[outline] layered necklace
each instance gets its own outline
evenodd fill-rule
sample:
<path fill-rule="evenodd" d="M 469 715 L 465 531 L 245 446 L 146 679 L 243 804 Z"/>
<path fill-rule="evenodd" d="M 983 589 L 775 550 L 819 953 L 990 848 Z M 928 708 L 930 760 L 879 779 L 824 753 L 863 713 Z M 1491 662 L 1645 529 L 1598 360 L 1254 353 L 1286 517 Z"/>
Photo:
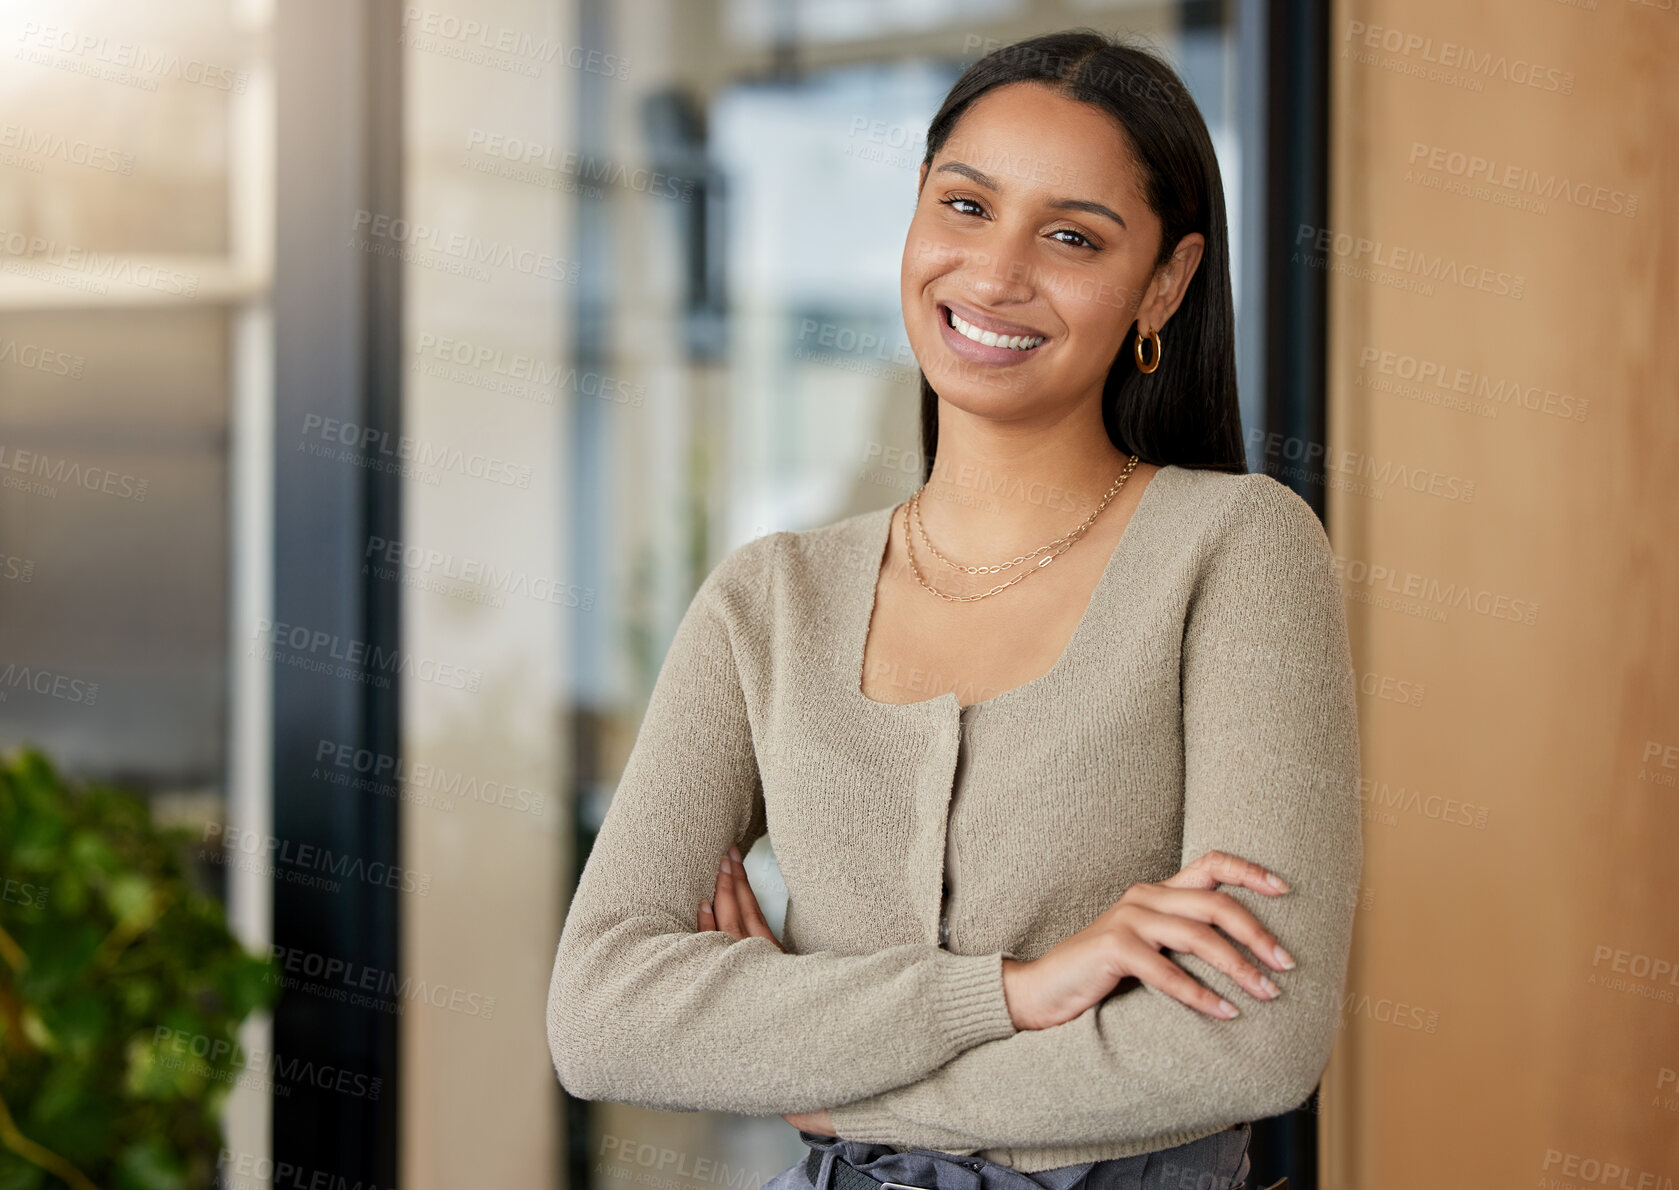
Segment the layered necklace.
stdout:
<path fill-rule="evenodd" d="M 1138 455 L 1131 455 L 1128 463 L 1096 507 L 1084 521 L 1069 533 L 1027 554 L 1021 555 L 1007 562 L 984 566 L 969 566 L 953 562 L 938 551 L 927 537 L 919 514 L 919 502 L 925 483 L 910 497 L 907 506 L 904 527 L 905 551 L 912 573 L 921 586 L 942 599 L 954 602 L 974 601 L 994 595 L 1040 571 L 1079 540 L 1123 486 L 1139 461 Z M 1037 560 L 1033 564 L 1009 580 L 977 594 L 957 595 L 937 589 L 926 580 L 916 563 L 910 540 L 910 523 L 912 519 L 926 548 L 946 566 L 971 574 L 995 574 Z"/>

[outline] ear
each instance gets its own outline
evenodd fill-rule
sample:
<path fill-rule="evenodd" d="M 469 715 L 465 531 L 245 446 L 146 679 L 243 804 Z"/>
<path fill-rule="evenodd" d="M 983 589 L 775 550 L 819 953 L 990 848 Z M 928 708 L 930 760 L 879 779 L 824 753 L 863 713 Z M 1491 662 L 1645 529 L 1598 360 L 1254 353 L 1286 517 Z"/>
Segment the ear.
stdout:
<path fill-rule="evenodd" d="M 1162 329 L 1179 307 L 1204 254 L 1205 240 L 1201 233 L 1189 233 L 1180 240 L 1168 261 L 1157 269 L 1139 307 L 1137 318 L 1139 330 L 1143 332 Z"/>

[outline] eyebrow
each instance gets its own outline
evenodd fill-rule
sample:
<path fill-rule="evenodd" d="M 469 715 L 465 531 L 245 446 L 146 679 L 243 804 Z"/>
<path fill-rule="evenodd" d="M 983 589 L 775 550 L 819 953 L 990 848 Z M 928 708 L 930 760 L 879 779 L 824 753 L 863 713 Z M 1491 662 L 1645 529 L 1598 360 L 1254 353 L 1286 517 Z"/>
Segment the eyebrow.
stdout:
<path fill-rule="evenodd" d="M 1106 205 L 1090 200 L 1067 198 L 1050 200 L 1049 206 L 1056 209 L 1085 211 L 1107 217 L 1124 229 L 1128 228 L 1123 218 Z M 961 162 L 945 162 L 935 172 L 950 171 L 967 177 L 982 187 L 997 192 L 1001 189 L 994 178 L 973 167 Z"/>

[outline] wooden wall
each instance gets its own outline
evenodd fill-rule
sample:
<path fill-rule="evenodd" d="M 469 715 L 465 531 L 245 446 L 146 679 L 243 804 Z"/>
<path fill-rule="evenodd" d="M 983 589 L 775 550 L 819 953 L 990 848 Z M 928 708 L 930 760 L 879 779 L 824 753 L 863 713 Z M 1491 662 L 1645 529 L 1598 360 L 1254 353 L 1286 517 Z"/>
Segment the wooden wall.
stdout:
<path fill-rule="evenodd" d="M 1298 266 L 1329 269 L 1330 445 L 1323 459 L 1299 443 L 1272 443 L 1325 485 L 1360 680 L 1366 863 L 1342 1037 L 1322 1094 L 1324 1184 L 1337 1190 L 1603 1186 L 1669 1190 L 1679 1182 L 1679 454 L 1679 2 L 1341 0 L 1332 17 L 1331 226 L 1296 230 Z"/>

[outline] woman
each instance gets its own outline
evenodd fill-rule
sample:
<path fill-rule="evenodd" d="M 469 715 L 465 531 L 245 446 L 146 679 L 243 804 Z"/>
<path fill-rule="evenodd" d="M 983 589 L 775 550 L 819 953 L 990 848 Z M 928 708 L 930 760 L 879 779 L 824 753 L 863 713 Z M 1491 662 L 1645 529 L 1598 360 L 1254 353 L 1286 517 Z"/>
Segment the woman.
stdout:
<path fill-rule="evenodd" d="M 1341 598 L 1321 524 L 1283 484 L 1246 472 L 1240 443 L 1225 215 L 1217 165 L 1202 119 L 1171 69 L 1149 54 L 1080 30 L 1004 47 L 965 72 L 932 122 L 901 273 L 904 320 L 922 372 L 924 487 L 903 504 L 800 533 L 775 533 L 734 550 L 709 574 L 680 625 L 565 922 L 549 995 L 548 1034 L 558 1076 L 572 1094 L 669 1109 L 779 1114 L 799 1128 L 811 1156 L 775 1179 L 776 1189 L 867 1190 L 872 1186 L 1235 1187 L 1247 1178 L 1248 1121 L 1299 1106 L 1317 1083 L 1336 1035 L 1361 855 L 1356 704 Z M 790 894 L 781 942 L 767 926 L 738 862 L 767 831 Z"/>

